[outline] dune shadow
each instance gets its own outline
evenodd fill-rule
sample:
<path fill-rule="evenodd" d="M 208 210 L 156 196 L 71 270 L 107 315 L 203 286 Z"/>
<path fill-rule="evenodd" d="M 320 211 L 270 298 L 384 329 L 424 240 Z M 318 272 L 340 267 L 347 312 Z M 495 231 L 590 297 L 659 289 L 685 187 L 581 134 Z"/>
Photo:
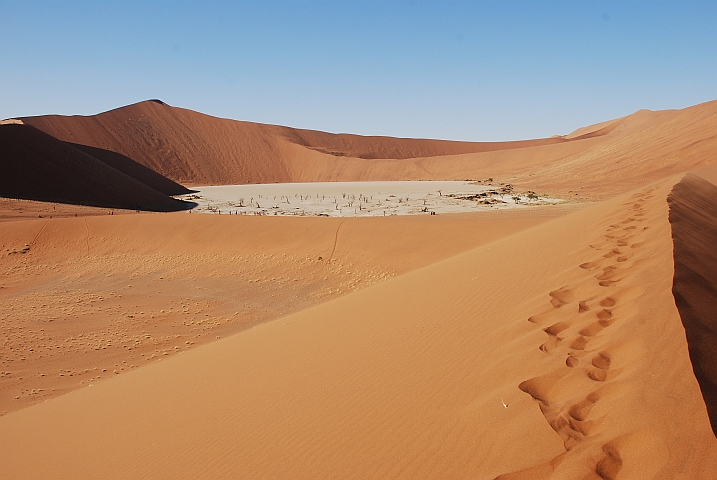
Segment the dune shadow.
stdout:
<path fill-rule="evenodd" d="M 188 194 L 192 192 L 171 180 L 123 155 L 110 151 L 61 141 L 29 125 L 11 124 L 0 127 L 0 150 L 2 171 L 0 175 L 0 196 L 12 198 L 107 208 L 164 212 L 188 210 L 196 207 L 197 203 L 174 199 L 172 195 Z"/>
<path fill-rule="evenodd" d="M 192 191 L 168 178 L 126 156 L 116 152 L 95 147 L 67 142 L 63 142 L 95 158 L 121 172 L 166 195 L 182 195 L 192 193 Z"/>
<path fill-rule="evenodd" d="M 707 408 L 713 432 L 717 434 L 717 186 L 694 174 L 688 174 L 674 187 L 668 198 L 670 211 L 669 218 L 672 229 L 674 264 L 673 294 L 686 334 L 691 362 Z"/>

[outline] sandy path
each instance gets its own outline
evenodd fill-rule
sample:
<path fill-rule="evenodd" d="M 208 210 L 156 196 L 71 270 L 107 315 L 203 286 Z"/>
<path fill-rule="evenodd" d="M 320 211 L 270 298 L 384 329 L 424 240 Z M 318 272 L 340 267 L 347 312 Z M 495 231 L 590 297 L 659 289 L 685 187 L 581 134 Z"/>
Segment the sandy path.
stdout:
<path fill-rule="evenodd" d="M 717 445 L 689 360 L 686 341 L 672 294 L 672 251 L 666 197 L 677 177 L 524 231 L 386 281 L 96 385 L 0 418 L 0 461 L 9 477 L 136 478 L 488 478 L 570 479 L 615 478 L 716 478 Z"/>

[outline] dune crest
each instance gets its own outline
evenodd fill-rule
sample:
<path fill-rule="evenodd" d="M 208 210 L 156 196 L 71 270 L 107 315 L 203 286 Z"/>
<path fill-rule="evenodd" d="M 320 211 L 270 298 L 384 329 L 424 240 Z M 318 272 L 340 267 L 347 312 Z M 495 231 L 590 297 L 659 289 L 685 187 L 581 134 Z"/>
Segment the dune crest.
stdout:
<path fill-rule="evenodd" d="M 658 357 L 677 347 L 673 338 L 665 339 L 662 335 L 682 335 L 674 316 L 649 305 L 657 298 L 663 299 L 669 262 L 659 244 L 665 228 L 658 205 L 663 201 L 664 188 L 652 187 L 630 196 L 616 211 L 603 219 L 608 225 L 590 246 L 593 251 L 579 267 L 585 271 L 583 278 L 550 292 L 550 306 L 528 319 L 542 329 L 548 337 L 538 348 L 555 361 L 555 367 L 520 384 L 519 388 L 534 399 L 549 425 L 561 437 L 566 451 L 548 461 L 516 473 L 501 475 L 496 479 L 563 478 L 679 478 L 681 465 L 669 462 L 668 457 L 675 454 L 675 436 L 680 434 L 670 428 L 657 428 L 650 417 L 665 412 L 653 399 L 643 398 L 645 390 L 654 395 L 655 386 L 649 383 L 658 375 L 667 383 L 684 383 L 677 375 L 686 370 L 683 355 L 678 369 L 664 370 Z M 598 458 L 591 473 L 580 469 L 580 458 Z M 715 447 L 701 424 L 700 433 L 702 441 Z M 647 277 L 649 270 L 657 274 L 661 270 L 659 285 Z M 682 446 L 681 459 L 688 455 L 688 449 Z M 656 255 L 667 264 L 661 267 Z M 658 295 L 655 287 L 664 291 Z"/>

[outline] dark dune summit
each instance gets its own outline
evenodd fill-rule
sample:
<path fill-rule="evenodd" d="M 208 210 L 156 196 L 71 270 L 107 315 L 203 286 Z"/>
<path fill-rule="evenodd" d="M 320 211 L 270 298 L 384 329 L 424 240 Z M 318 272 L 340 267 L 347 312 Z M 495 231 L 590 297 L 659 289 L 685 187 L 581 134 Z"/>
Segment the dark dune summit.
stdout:
<path fill-rule="evenodd" d="M 193 204 L 173 199 L 167 195 L 189 193 L 187 189 L 122 155 L 101 149 L 63 142 L 29 125 L 17 124 L 0 125 L 0 166 L 2 170 L 0 177 L 0 196 L 15 198 L 112 208 L 158 211 L 175 211 L 191 208 Z"/>

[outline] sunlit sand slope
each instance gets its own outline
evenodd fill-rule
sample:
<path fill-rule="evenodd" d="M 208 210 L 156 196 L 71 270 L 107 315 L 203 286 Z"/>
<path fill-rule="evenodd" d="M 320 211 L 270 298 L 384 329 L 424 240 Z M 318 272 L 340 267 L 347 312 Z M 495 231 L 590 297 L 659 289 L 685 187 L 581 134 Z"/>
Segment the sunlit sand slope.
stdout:
<path fill-rule="evenodd" d="M 136 214 L 135 210 L 108 210 L 107 208 L 84 206 L 54 202 L 36 201 L 3 197 L 0 197 L 0 223 L 22 220 L 44 218 L 60 218 L 80 216 L 102 216 L 110 214 Z"/>
<path fill-rule="evenodd" d="M 672 178 L 343 297 L 285 317 L 119 377 L 0 418 L 0 463 L 7 478 L 428 478 L 623 479 L 713 479 L 717 474 L 717 444 L 690 360 L 684 332 L 672 294 L 672 243 L 666 198 L 679 177 Z"/>
<path fill-rule="evenodd" d="M 61 219 L 41 219 L 0 223 L 0 416 L 151 363 L 286 314 L 306 308 L 503 237 L 574 210 L 575 205 L 456 216 L 393 217 L 368 219 L 282 218 L 181 214 L 169 215 L 141 214 Z"/>

